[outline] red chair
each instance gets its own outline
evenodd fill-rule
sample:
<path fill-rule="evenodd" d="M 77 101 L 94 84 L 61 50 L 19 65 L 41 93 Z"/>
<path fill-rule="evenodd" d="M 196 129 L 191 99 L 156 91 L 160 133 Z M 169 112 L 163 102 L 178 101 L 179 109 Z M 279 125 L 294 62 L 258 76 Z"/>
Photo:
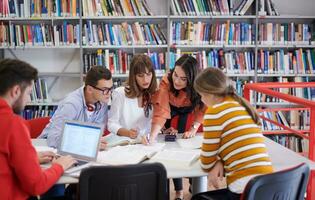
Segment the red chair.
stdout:
<path fill-rule="evenodd" d="M 29 120 L 25 120 L 26 124 L 26 125 L 29 129 L 31 138 L 37 138 L 41 133 L 48 123 L 49 123 L 50 117 L 41 117 L 40 118 L 36 118 Z"/>
<path fill-rule="evenodd" d="M 37 138 L 41 133 L 48 123 L 49 123 L 50 117 L 39 117 L 41 118 L 36 118 L 29 120 L 25 120 L 25 123 L 28 128 L 29 129 L 31 138 Z M 103 137 L 109 134 L 110 132 L 106 129 L 104 129 Z"/>

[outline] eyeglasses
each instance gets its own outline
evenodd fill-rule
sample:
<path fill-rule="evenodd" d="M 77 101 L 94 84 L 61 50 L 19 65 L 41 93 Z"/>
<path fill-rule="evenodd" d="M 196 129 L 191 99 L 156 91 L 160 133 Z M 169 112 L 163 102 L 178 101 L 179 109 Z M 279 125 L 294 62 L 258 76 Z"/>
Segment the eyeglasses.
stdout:
<path fill-rule="evenodd" d="M 102 91 L 103 95 L 108 95 L 110 91 L 112 94 L 112 92 L 114 88 L 113 87 L 109 88 L 105 87 L 104 89 L 99 88 L 95 86 L 89 85 L 95 89 L 100 90 L 98 91 Z"/>

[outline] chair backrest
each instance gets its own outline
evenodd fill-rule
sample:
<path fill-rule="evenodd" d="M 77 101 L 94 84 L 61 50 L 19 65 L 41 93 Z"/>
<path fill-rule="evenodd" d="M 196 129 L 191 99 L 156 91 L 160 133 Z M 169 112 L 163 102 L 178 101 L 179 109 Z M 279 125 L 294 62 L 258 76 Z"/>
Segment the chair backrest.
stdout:
<path fill-rule="evenodd" d="M 166 171 L 163 165 L 159 163 L 146 163 L 146 164 L 115 166 L 96 166 L 85 169 L 81 172 L 79 180 L 79 186 L 80 200 L 104 200 L 102 199 L 111 200 L 163 200 L 168 199 L 167 180 Z"/>
<path fill-rule="evenodd" d="M 37 138 L 41 133 L 48 123 L 49 123 L 50 117 L 41 117 L 39 118 L 35 118 L 30 120 L 26 120 L 26 124 L 28 127 L 30 132 L 31 138 Z"/>
<path fill-rule="evenodd" d="M 285 170 L 269 174 L 257 176 L 250 180 L 246 186 L 241 199 L 244 200 L 267 200 L 265 199 L 272 200 L 303 200 L 306 190 L 310 170 L 306 163 L 303 163 L 295 167 Z"/>

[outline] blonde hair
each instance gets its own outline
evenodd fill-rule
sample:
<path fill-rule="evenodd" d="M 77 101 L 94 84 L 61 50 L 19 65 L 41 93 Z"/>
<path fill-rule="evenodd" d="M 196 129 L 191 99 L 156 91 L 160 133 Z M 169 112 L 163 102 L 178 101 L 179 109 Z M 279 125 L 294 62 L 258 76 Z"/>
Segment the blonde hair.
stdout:
<path fill-rule="evenodd" d="M 216 68 L 211 67 L 202 71 L 197 77 L 194 82 L 194 87 L 197 92 L 200 93 L 210 94 L 222 97 L 229 96 L 230 96 L 235 100 L 241 104 L 246 110 L 252 118 L 256 124 L 260 125 L 259 115 L 255 109 L 255 108 L 251 106 L 249 102 L 242 97 L 238 96 L 235 89 L 234 88 L 231 84 L 228 78 L 221 70 Z"/>

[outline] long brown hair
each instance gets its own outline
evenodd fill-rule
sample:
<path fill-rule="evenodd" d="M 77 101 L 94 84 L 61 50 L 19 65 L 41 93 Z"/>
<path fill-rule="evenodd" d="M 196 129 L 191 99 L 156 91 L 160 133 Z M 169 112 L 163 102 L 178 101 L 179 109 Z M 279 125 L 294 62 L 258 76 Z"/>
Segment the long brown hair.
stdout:
<path fill-rule="evenodd" d="M 151 99 L 152 95 L 156 92 L 157 88 L 157 83 L 156 76 L 152 61 L 151 60 L 149 56 L 142 54 L 138 54 L 133 57 L 133 58 L 130 64 L 129 75 L 128 79 L 125 83 L 125 93 L 128 98 L 134 98 L 138 97 L 142 95 L 143 98 L 142 105 L 144 107 L 144 111 L 147 118 L 150 109 L 152 109 L 152 103 Z M 150 85 L 147 89 L 144 90 L 138 86 L 136 79 L 136 75 L 142 73 L 146 73 L 146 70 L 152 73 L 152 79 Z"/>
<path fill-rule="evenodd" d="M 175 63 L 175 67 L 169 72 L 168 79 L 170 83 L 170 90 L 175 96 L 179 96 L 179 91 L 174 88 L 174 85 L 172 77 L 173 74 L 176 66 L 180 66 L 183 70 L 184 71 L 187 78 L 187 86 L 183 89 L 187 94 L 190 99 L 193 108 L 197 107 L 202 108 L 204 105 L 201 100 L 201 99 L 200 95 L 196 92 L 193 86 L 195 78 L 199 72 L 198 65 L 198 61 L 192 56 L 187 54 L 183 54 Z"/>
<path fill-rule="evenodd" d="M 195 80 L 194 85 L 195 90 L 199 93 L 202 93 L 216 95 L 221 97 L 230 96 L 235 100 L 239 102 L 246 110 L 252 118 L 256 124 L 260 125 L 259 115 L 258 114 L 256 110 L 251 106 L 249 102 L 242 97 L 238 96 L 235 89 L 234 88 L 230 83 L 229 79 L 228 78 L 221 70 L 216 68 L 211 67 L 204 70 L 199 74 Z"/>

